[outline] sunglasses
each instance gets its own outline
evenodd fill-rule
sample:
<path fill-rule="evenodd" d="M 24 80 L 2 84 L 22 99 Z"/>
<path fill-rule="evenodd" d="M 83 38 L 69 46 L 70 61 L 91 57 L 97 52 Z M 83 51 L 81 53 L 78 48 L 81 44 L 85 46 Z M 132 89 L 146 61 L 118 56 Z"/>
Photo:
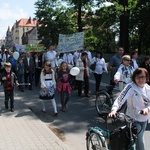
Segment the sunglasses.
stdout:
<path fill-rule="evenodd" d="M 132 60 L 124 59 L 124 61 L 126 61 L 130 62 Z"/>

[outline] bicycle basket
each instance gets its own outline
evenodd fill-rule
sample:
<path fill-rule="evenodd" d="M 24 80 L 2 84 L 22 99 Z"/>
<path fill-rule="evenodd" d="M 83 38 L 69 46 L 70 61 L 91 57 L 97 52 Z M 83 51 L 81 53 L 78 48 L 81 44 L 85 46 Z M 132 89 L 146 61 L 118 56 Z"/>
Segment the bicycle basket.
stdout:
<path fill-rule="evenodd" d="M 118 128 L 111 132 L 110 137 L 110 144 L 111 150 L 127 150 L 130 144 L 130 134 L 129 127 L 125 126 Z"/>

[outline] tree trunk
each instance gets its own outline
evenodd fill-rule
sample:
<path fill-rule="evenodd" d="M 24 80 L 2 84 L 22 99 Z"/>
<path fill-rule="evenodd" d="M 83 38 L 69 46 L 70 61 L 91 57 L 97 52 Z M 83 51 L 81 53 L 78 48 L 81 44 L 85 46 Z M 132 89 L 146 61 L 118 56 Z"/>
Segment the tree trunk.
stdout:
<path fill-rule="evenodd" d="M 78 6 L 78 31 L 81 32 L 82 32 L 82 26 L 81 17 L 81 13 L 82 1 L 79 1 Z"/>
<path fill-rule="evenodd" d="M 125 54 L 126 53 L 130 52 L 129 51 L 129 29 L 128 31 L 129 25 L 129 14 L 130 12 L 125 10 L 125 7 L 128 6 L 128 0 L 120 0 L 120 4 L 123 5 L 124 9 L 124 11 L 122 15 L 120 17 L 120 33 L 119 42 L 119 46 L 124 47 Z"/>

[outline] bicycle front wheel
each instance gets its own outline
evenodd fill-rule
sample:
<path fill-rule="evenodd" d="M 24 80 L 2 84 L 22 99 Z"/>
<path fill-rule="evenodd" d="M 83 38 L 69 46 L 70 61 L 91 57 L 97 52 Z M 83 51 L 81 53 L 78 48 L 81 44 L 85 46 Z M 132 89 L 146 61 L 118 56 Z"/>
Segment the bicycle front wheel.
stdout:
<path fill-rule="evenodd" d="M 86 142 L 87 150 L 107 150 L 105 143 L 102 139 L 101 136 L 96 133 L 93 132 L 91 133 L 90 134 L 88 137 Z"/>
<path fill-rule="evenodd" d="M 112 104 L 111 105 L 110 97 L 108 93 L 104 91 L 101 91 L 96 97 L 95 105 L 97 112 L 99 115 L 103 113 L 109 112 L 111 108 Z"/>

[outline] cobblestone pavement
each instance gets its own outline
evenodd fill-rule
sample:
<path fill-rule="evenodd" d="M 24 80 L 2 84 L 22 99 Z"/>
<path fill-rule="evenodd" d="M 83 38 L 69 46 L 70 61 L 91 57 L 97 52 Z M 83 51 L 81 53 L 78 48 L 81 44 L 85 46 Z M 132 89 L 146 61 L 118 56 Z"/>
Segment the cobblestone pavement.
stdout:
<path fill-rule="evenodd" d="M 4 96 L 2 87 L 0 87 L 0 104 L 1 108 L 0 125 L 0 150 L 71 150 L 48 128 L 47 124 L 42 122 L 23 102 L 21 97 L 17 97 L 15 93 L 15 111 L 13 112 L 12 112 L 8 109 L 9 110 L 5 110 L 4 105 Z M 26 97 L 30 96 L 30 93 L 28 96 L 26 92 Z M 16 93 L 20 91 L 16 90 Z"/>

